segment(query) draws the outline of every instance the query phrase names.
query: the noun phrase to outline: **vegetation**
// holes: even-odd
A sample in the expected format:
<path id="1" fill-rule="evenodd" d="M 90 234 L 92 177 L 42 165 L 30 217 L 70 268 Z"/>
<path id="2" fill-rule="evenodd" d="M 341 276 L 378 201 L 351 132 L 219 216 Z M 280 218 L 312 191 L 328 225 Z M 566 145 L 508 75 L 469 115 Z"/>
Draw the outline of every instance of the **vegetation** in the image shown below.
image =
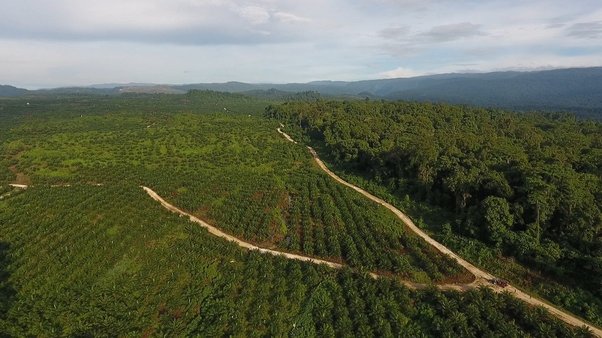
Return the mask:
<path id="1" fill-rule="evenodd" d="M 542 310 L 529 307 L 507 294 L 495 294 L 486 289 L 461 293 L 406 289 L 397 279 L 402 278 L 420 282 L 466 282 L 467 275 L 456 263 L 442 256 L 403 228 L 403 224 L 386 211 L 333 181 L 317 168 L 304 147 L 286 142 L 275 130 L 278 122 L 260 117 L 267 102 L 245 96 L 204 91 L 181 96 L 155 95 L 21 99 L 0 100 L 0 160 L 6 173 L 0 181 L 0 255 L 0 336 L 138 336 L 143 335 L 200 336 L 483 336 L 505 334 L 511 336 L 588 336 L 585 332 L 566 327 Z M 172 203 L 237 236 L 261 245 L 347 263 L 352 268 L 340 271 L 246 251 L 211 235 L 196 225 L 169 213 L 139 189 L 139 184 L 151 187 Z M 15 180 L 33 184 L 26 190 L 5 187 Z M 375 280 L 363 273 L 375 270 L 392 277 Z"/>
<path id="2" fill-rule="evenodd" d="M 431 290 L 413 292 L 391 279 L 376 280 L 347 271 L 339 271 L 244 250 L 210 235 L 201 228 L 166 211 L 133 185 L 109 186 L 34 187 L 0 202 L 0 294 L 0 333 L 12 336 L 188 336 L 192 335 L 211 336 L 377 336 L 381 337 L 456 336 L 478 337 L 492 335 L 548 337 L 573 337 L 588 336 L 586 332 L 568 328 L 542 310 L 529 308 L 508 294 L 495 294 L 486 289 L 460 293 Z"/>
<path id="3" fill-rule="evenodd" d="M 486 74 L 452 74 L 441 77 L 436 76 L 424 79 L 399 79 L 400 83 L 394 83 L 379 87 L 389 92 L 384 96 L 388 99 L 418 100 L 425 102 L 441 102 L 461 104 L 469 104 L 484 107 L 497 107 L 521 111 L 538 110 L 552 112 L 564 111 L 573 113 L 582 118 L 602 119 L 602 100 L 597 93 L 602 87 L 602 68 L 598 67 L 588 68 L 562 69 L 534 72 L 502 72 Z"/>
<path id="4" fill-rule="evenodd" d="M 475 262 L 491 262 L 509 255 L 544 275 L 538 283 L 546 283 L 546 278 L 554 280 L 549 289 L 539 284 L 540 292 L 555 299 L 561 298 L 554 292 L 569 290 L 562 304 L 591 320 L 601 324 L 602 300 L 602 124 L 590 121 L 579 121 L 570 116 L 529 114 L 521 115 L 501 111 L 435 104 L 367 102 L 319 102 L 289 103 L 267 109 L 267 115 L 298 127 L 316 143 L 323 146 L 322 152 L 336 166 L 345 172 L 362 176 L 385 188 L 400 200 L 415 199 L 427 204 L 444 216 L 438 227 L 441 240 L 464 253 L 473 250 L 468 256 Z M 473 251 L 477 247 L 485 249 Z"/>
<path id="5" fill-rule="evenodd" d="M 5 144 L 6 159 L 20 176 L 36 184 L 62 185 L 69 184 L 112 184 L 126 182 L 149 186 L 178 206 L 237 236 L 265 247 L 274 247 L 341 262 L 366 270 L 392 273 L 417 282 L 427 283 L 446 280 L 464 282 L 471 281 L 471 276 L 452 260 L 438 253 L 424 242 L 403 229 L 403 223 L 387 211 L 348 189 L 340 186 L 315 167 L 307 151 L 301 147 L 293 147 L 276 132 L 276 123 L 255 115 L 225 113 L 243 109 L 224 103 L 225 112 L 209 114 L 186 112 L 175 114 L 164 112 L 137 112 L 134 105 L 129 113 L 115 112 L 78 115 L 67 111 L 80 108 L 77 103 L 62 105 L 64 112 L 33 118 L 11 129 L 9 139 Z M 196 106 L 195 99 L 206 105 L 207 98 L 223 101 L 238 99 L 241 95 L 206 92 L 194 92 L 189 95 L 191 106 Z"/>
<path id="6" fill-rule="evenodd" d="M 522 111 L 537 110 L 552 112 L 564 111 L 574 113 L 583 118 L 602 119 L 602 98 L 599 94 L 602 90 L 602 67 L 584 68 L 560 69 L 539 71 L 450 74 L 442 74 L 409 78 L 384 79 L 352 82 L 332 81 L 320 81 L 305 83 L 271 84 L 253 84 L 236 82 L 220 83 L 204 83 L 184 85 L 104 88 L 91 88 L 87 87 L 63 88 L 30 91 L 9 86 L 0 86 L 0 96 L 81 95 L 118 95 L 124 91 L 142 91 L 146 92 L 159 91 L 174 93 L 182 93 L 191 90 L 212 90 L 226 92 L 235 92 L 268 100 L 281 101 L 307 100 L 328 97 L 356 99 L 361 98 L 396 100 L 416 100 L 426 102 L 442 102 L 458 104 L 467 104 L 485 107 L 495 107 Z"/>

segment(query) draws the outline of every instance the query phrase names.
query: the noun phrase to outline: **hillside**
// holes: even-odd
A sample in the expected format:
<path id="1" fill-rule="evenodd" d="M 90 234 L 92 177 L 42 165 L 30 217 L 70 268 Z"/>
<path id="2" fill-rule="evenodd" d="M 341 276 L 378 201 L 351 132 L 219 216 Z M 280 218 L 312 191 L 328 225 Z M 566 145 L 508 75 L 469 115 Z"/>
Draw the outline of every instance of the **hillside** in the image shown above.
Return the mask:
<path id="1" fill-rule="evenodd" d="M 402 210 L 406 210 L 416 218 L 423 219 L 439 240 L 515 283 L 555 299 L 590 320 L 601 323 L 602 303 L 602 271 L 599 262 L 602 245 L 602 151 L 602 124 L 562 116 L 550 117 L 538 114 L 523 114 L 439 104 L 392 102 L 353 102 L 319 101 L 315 102 L 293 102 L 271 107 L 266 111 L 267 115 L 289 126 L 300 126 L 299 134 L 320 150 L 323 156 L 348 179 L 369 190 L 396 201 Z"/>
<path id="2" fill-rule="evenodd" d="M 328 96 L 355 96 L 361 98 L 439 102 L 467 104 L 484 107 L 495 107 L 523 111 L 536 110 L 572 112 L 585 117 L 601 118 L 602 110 L 602 75 L 602 67 L 525 72 L 509 72 L 454 74 L 445 74 L 407 78 L 373 80 L 352 82 L 336 81 L 320 81 L 305 83 L 273 84 L 253 84 L 234 82 L 219 84 L 195 84 L 173 87 L 181 90 L 196 89 L 208 89 L 220 91 L 237 92 L 264 91 L 272 89 L 291 93 L 313 91 Z"/>
<path id="3" fill-rule="evenodd" d="M 478 288 L 469 284 L 474 278 L 455 260 L 439 252 L 386 208 L 336 180 L 319 168 L 305 146 L 289 142 L 276 131 L 280 122 L 261 116 L 270 102 L 240 94 L 194 91 L 185 95 L 141 94 L 0 100 L 0 304 L 0 336 L 298 336 L 303 337 L 326 336 L 490 336 L 502 333 L 514 336 L 588 337 L 586 330 L 568 326 L 542 309 L 532 308 L 515 297 L 491 287 Z M 169 211 L 150 197 L 140 186 L 149 187 L 170 204 L 229 235 L 257 247 L 345 265 L 341 270 L 265 254 L 236 245 Z M 6 185 L 22 181 L 30 186 L 23 190 Z M 417 226 L 428 228 L 427 220 L 417 219 Z M 297 129 L 295 138 L 303 136 Z"/>
<path id="4" fill-rule="evenodd" d="M 10 97 L 21 96 L 26 94 L 29 92 L 25 89 L 19 88 L 13 86 L 7 85 L 0 85 L 0 97 Z"/>
<path id="5" fill-rule="evenodd" d="M 237 82 L 175 85 L 135 84 L 111 84 L 82 87 L 48 89 L 28 92 L 39 95 L 53 95 L 86 94 L 115 95 L 120 93 L 181 94 L 191 90 L 210 90 L 223 92 L 242 93 L 261 98 L 279 100 L 293 99 L 297 93 L 314 92 L 326 97 L 398 100 L 466 104 L 483 107 L 494 107 L 522 111 L 540 110 L 554 112 L 571 112 L 583 117 L 601 118 L 602 110 L 602 67 L 593 67 L 526 72 L 512 72 L 443 74 L 408 78 L 369 80 L 352 82 L 338 81 L 317 81 L 305 83 L 272 84 L 268 83 L 260 84 Z M 24 90 L 6 89 L 4 96 L 24 95 Z"/>
<path id="6" fill-rule="evenodd" d="M 324 267 L 241 250 L 177 216 L 165 211 L 134 185 L 105 187 L 81 186 L 57 188 L 43 187 L 27 189 L 0 203 L 0 296 L 0 333 L 4 336 L 273 336 L 325 337 L 342 336 L 389 337 L 400 335 L 432 337 L 470 332 L 477 336 L 503 332 L 519 336 L 536 333 L 535 326 L 544 329 L 544 333 L 560 337 L 587 337 L 586 333 L 566 327 L 544 312 L 532 310 L 507 294 L 496 294 L 486 290 L 475 290 L 464 293 L 443 293 L 436 290 L 412 291 L 389 279 L 375 280 L 348 270 L 339 272 Z"/>
<path id="7" fill-rule="evenodd" d="M 414 87 L 407 83 L 407 87 L 392 85 L 376 92 L 389 99 L 397 99 L 455 103 L 464 103 L 478 106 L 497 107 L 519 110 L 539 110 L 576 112 L 586 116 L 596 116 L 602 110 L 602 96 L 598 94 L 602 89 L 602 68 L 591 68 L 587 69 L 573 69 L 526 73 L 513 72 L 503 73 L 495 73 L 471 76 L 466 74 L 441 78 L 428 78 Z"/>

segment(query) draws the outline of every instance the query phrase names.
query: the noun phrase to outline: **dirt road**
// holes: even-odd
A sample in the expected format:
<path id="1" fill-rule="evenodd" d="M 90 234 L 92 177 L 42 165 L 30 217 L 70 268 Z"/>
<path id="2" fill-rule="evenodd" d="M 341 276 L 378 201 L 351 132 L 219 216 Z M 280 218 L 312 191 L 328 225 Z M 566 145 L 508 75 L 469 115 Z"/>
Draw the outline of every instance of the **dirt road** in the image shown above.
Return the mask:
<path id="1" fill-rule="evenodd" d="M 526 293 L 509 284 L 505 289 L 487 282 L 496 277 L 478 268 L 462 258 L 446 247 L 433 239 L 415 225 L 410 218 L 392 205 L 356 186 L 345 181 L 329 170 L 319 158 L 314 149 L 308 146 L 309 150 L 318 166 L 336 181 L 358 192 L 367 198 L 387 208 L 403 221 L 406 226 L 442 253 L 454 258 L 459 264 L 475 275 L 476 279 L 473 283 L 462 285 L 453 284 L 435 285 L 440 289 L 462 291 L 484 285 L 498 292 L 506 291 L 518 298 L 532 305 L 543 307 L 555 316 L 571 325 L 579 327 L 587 327 L 595 335 L 602 338 L 602 330 L 572 315 Z M 339 269 L 345 266 L 341 264 L 311 257 L 263 248 L 254 245 L 227 234 L 191 214 L 187 213 L 167 202 L 149 187 L 141 186 L 145 191 L 165 208 L 182 216 L 186 216 L 191 221 L 205 228 L 214 235 L 235 243 L 239 246 L 247 249 L 296 260 L 325 265 L 332 268 Z M 427 287 L 428 285 L 399 280 L 403 284 L 410 288 L 414 289 Z M 296 143 L 291 137 L 278 128 L 278 132 L 282 134 L 288 141 Z M 19 184 L 9 184 L 14 188 L 26 189 L 29 185 Z M 371 272 L 370 276 L 375 279 L 382 276 Z M 102 184 L 93 184 L 97 186 Z"/>
<path id="2" fill-rule="evenodd" d="M 149 196 L 160 203 L 163 207 L 182 216 L 188 217 L 190 221 L 198 224 L 209 231 L 213 235 L 227 240 L 234 243 L 243 248 L 250 250 L 256 250 L 260 252 L 277 256 L 282 256 L 286 258 L 317 264 L 323 264 L 329 267 L 337 269 L 343 268 L 345 265 L 338 263 L 316 258 L 270 249 L 262 248 L 233 236 L 225 233 L 212 225 L 178 208 L 166 201 L 154 191 L 147 187 L 141 186 Z M 443 290 L 465 290 L 477 286 L 472 284 L 464 284 L 460 285 L 456 284 L 434 285 Z M 432 285 L 422 284 L 403 280 L 398 280 L 410 289 L 416 289 L 425 288 Z M 375 279 L 382 277 L 379 274 L 371 272 L 368 274 Z"/>
<path id="3" fill-rule="evenodd" d="M 268 249 L 262 248 L 227 234 L 206 222 L 174 206 L 166 201 L 150 188 L 143 186 L 142 187 L 152 198 L 160 203 L 165 208 L 182 216 L 188 217 L 190 221 L 198 224 L 207 229 L 212 234 L 216 236 L 227 240 L 236 244 L 241 247 L 251 250 L 256 250 L 260 252 L 275 255 L 280 255 L 285 257 L 291 259 L 326 265 L 332 268 L 343 268 L 342 264 L 314 258 Z"/>
<path id="4" fill-rule="evenodd" d="M 478 268 L 462 258 L 446 247 L 429 236 L 415 225 L 411 219 L 397 208 L 383 200 L 356 186 L 345 181 L 328 169 L 325 164 L 321 161 L 314 149 L 308 146 L 308 148 L 318 166 L 336 181 L 360 193 L 369 199 L 383 206 L 388 209 L 404 222 L 407 227 L 434 247 L 439 251 L 455 259 L 462 266 L 475 275 L 477 282 L 474 284 L 487 286 L 498 292 L 506 291 L 518 298 L 530 304 L 546 308 L 550 313 L 569 324 L 578 327 L 587 326 L 597 337 L 602 337 L 602 330 L 572 315 L 526 293 L 509 284 L 505 289 L 487 282 L 496 277 L 491 274 Z M 289 141 L 294 142 L 291 137 L 278 128 L 278 132 L 282 134 Z"/>
<path id="5" fill-rule="evenodd" d="M 277 128 L 277 131 L 283 135 L 287 140 L 293 143 L 297 144 L 298 143 L 287 134 L 281 131 L 281 128 Z"/>

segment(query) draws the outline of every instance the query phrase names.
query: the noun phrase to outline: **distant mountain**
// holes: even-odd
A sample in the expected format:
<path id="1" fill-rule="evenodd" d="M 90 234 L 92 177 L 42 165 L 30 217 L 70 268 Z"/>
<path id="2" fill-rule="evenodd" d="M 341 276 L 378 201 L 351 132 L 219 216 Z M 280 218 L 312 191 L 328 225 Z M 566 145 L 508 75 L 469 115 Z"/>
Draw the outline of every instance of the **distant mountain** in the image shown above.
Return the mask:
<path id="1" fill-rule="evenodd" d="M 317 93 L 326 97 L 358 98 L 425 101 L 457 103 L 488 107 L 496 107 L 515 110 L 568 111 L 584 116 L 602 118 L 602 67 L 593 67 L 526 72 L 462 73 L 443 74 L 408 78 L 370 80 L 352 82 L 338 81 L 316 81 L 307 83 L 267 84 L 255 84 L 239 82 L 186 84 L 180 85 L 162 85 L 143 83 L 93 85 L 88 87 L 64 88 L 28 92 L 24 90 L 15 88 L 0 96 L 31 94 L 69 94 L 84 95 L 88 94 L 117 95 L 121 93 L 157 93 L 176 94 L 185 93 L 191 90 L 208 90 L 246 94 L 267 99 L 294 99 L 295 93 L 306 93 L 299 97 L 308 97 L 307 93 Z"/>
<path id="2" fill-rule="evenodd" d="M 227 92 L 242 92 L 256 90 L 267 90 L 279 85 L 261 84 L 253 84 L 238 82 L 228 82 L 224 83 L 207 83 L 191 84 L 172 86 L 177 89 L 186 91 L 191 90 L 209 90 Z"/>
<path id="3" fill-rule="evenodd" d="M 97 84 L 86 86 L 87 88 L 104 89 L 112 89 L 120 87 L 141 87 L 158 86 L 158 84 L 148 83 L 136 83 L 130 82 L 132 83 L 113 83 Z"/>
<path id="4" fill-rule="evenodd" d="M 184 94 L 188 91 L 185 90 L 177 89 L 171 86 L 165 85 L 144 85 L 140 86 L 129 86 L 113 88 L 119 91 L 119 93 L 126 93 L 147 94 Z"/>
<path id="5" fill-rule="evenodd" d="M 62 87 L 60 88 L 46 89 L 42 89 L 34 91 L 30 91 L 31 94 L 40 96 L 53 95 L 114 95 L 118 95 L 119 93 L 118 89 L 114 88 L 105 88 L 83 87 Z"/>
<path id="6" fill-rule="evenodd" d="M 252 84 L 237 82 L 198 84 L 193 84 L 175 87 L 182 90 L 193 89 L 201 89 L 233 92 L 274 91 L 291 93 L 300 92 L 316 92 L 328 96 L 351 96 L 374 99 L 427 101 L 468 104 L 479 106 L 521 110 L 565 111 L 602 118 L 602 67 L 593 67 L 527 72 L 503 72 L 485 73 L 443 74 L 410 78 L 385 79 L 350 82 L 338 81 L 318 81 L 306 83 L 272 84 Z M 276 96 L 284 96 L 280 93 Z"/>
<path id="7" fill-rule="evenodd" d="M 7 97 L 20 96 L 24 95 L 28 93 L 28 90 L 8 85 L 0 85 L 0 97 Z"/>
<path id="8" fill-rule="evenodd" d="M 259 89 L 241 92 L 241 94 L 258 98 L 263 99 L 277 101 L 298 101 L 317 100 L 322 98 L 321 94 L 315 91 L 297 92 L 292 92 L 277 90 L 273 88 L 266 90 L 261 90 Z"/>
<path id="9" fill-rule="evenodd" d="M 463 103 L 480 106 L 497 107 L 519 110 L 541 110 L 570 111 L 587 115 L 593 115 L 602 116 L 602 68 L 584 68 L 582 69 L 569 69 L 522 73 L 518 72 L 512 72 L 481 74 L 459 74 L 445 78 L 431 79 L 423 79 L 419 86 L 403 88 L 399 85 L 391 85 L 377 94 L 389 99 L 396 99 L 458 103 Z"/>
<path id="10" fill-rule="evenodd" d="M 527 72 L 499 72 L 489 73 L 443 74 L 410 78 L 385 79 L 350 82 L 336 81 L 318 81 L 306 83 L 272 84 L 250 84 L 235 82 L 220 84 L 205 84 L 187 85 L 187 87 L 236 92 L 249 92 L 255 90 L 272 90 L 284 92 L 316 92 L 328 96 L 353 96 L 373 99 L 429 101 L 467 104 L 488 107 L 496 107 L 515 110 L 534 110 L 574 112 L 582 116 L 602 118 L 602 67 L 594 67 Z"/>

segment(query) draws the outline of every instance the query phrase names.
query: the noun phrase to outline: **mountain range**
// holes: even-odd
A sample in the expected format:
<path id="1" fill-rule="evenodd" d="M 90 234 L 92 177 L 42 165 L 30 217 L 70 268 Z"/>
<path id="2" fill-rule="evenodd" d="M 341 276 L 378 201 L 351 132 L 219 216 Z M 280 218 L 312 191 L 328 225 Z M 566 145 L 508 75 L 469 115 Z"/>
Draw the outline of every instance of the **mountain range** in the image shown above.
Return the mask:
<path id="1" fill-rule="evenodd" d="M 302 83 L 273 84 L 269 83 L 259 84 L 238 82 L 167 85 L 137 83 L 121 84 L 104 84 L 85 87 L 60 88 L 31 91 L 10 86 L 0 86 L 0 96 L 13 96 L 54 94 L 91 94 L 114 95 L 125 93 L 153 93 L 182 94 L 192 90 L 209 90 L 240 93 L 262 97 L 286 97 L 292 93 L 313 91 L 323 96 L 334 96 L 339 97 L 440 102 L 502 108 L 523 111 L 529 110 L 560 111 L 572 112 L 582 116 L 602 117 L 602 67 L 591 67 L 525 72 L 461 73 L 444 74 L 405 78 L 369 80 L 349 82 L 341 81 L 318 81 Z"/>

